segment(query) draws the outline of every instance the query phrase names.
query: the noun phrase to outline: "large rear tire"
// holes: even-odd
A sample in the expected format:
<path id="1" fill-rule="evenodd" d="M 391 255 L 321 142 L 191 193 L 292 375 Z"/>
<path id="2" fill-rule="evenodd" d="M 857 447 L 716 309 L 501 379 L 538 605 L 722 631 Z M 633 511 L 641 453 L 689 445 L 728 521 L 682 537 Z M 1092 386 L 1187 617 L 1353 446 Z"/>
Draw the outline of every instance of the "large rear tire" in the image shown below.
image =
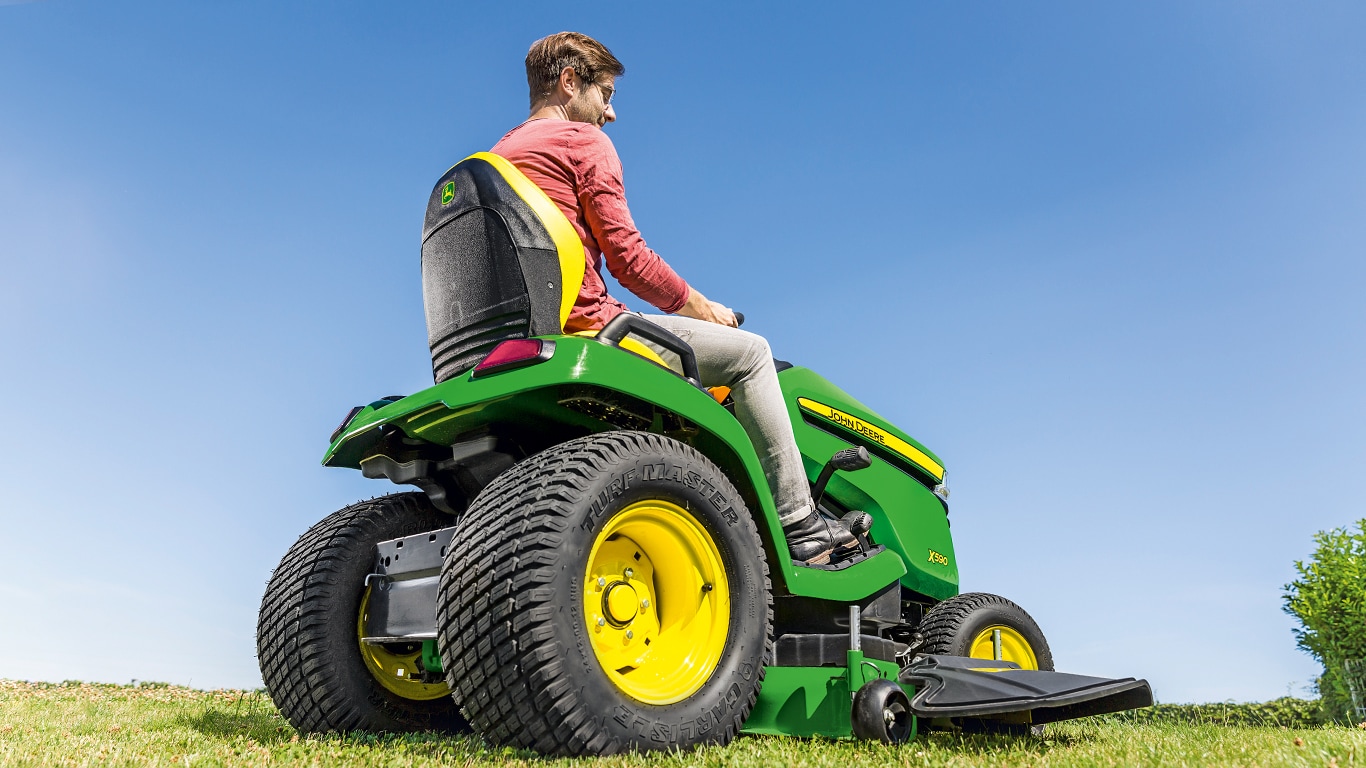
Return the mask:
<path id="1" fill-rule="evenodd" d="M 665 437 L 639 432 L 608 432 L 569 441 L 526 460 L 504 473 L 479 495 L 465 515 L 444 564 L 438 598 L 438 631 L 447 678 L 476 731 L 492 742 L 526 748 L 548 755 L 607 755 L 627 751 L 672 750 L 728 742 L 735 736 L 755 703 L 772 640 L 769 573 L 757 529 L 738 492 L 718 468 L 694 449 Z"/>
<path id="2" fill-rule="evenodd" d="M 288 551 L 270 579 L 259 614 L 257 634 L 258 659 L 267 691 L 287 721 L 303 733 L 346 731 L 399 732 L 433 730 L 457 731 L 469 729 L 443 681 L 428 682 L 411 674 L 419 669 L 420 646 L 377 646 L 360 643 L 360 628 L 370 589 L 363 584 L 375 565 L 376 543 L 449 526 L 452 518 L 436 511 L 422 493 L 401 493 L 361 502 L 337 511 L 309 529 Z"/>

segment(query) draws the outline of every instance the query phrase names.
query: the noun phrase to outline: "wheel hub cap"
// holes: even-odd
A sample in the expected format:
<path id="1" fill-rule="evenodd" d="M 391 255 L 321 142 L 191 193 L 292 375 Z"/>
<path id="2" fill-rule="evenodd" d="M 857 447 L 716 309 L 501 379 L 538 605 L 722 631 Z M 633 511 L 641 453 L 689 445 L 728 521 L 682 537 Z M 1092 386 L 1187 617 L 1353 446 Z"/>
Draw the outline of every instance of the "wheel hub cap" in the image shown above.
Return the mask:
<path id="1" fill-rule="evenodd" d="M 631 623 L 641 609 L 640 601 L 634 588 L 628 583 L 624 581 L 617 581 L 610 585 L 604 592 L 603 607 L 606 620 L 615 627 L 621 628 Z"/>

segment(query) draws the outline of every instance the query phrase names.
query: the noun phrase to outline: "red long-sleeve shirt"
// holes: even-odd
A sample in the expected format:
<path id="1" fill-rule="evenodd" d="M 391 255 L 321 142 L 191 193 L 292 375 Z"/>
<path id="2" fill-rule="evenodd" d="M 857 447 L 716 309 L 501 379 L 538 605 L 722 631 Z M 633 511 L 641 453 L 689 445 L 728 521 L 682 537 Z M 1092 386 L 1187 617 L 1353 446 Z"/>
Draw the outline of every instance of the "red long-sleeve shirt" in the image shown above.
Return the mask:
<path id="1" fill-rule="evenodd" d="M 609 137 L 595 125 L 559 119 L 535 119 L 524 123 L 506 134 L 490 151 L 507 159 L 550 197 L 570 221 L 584 245 L 587 267 L 582 287 L 566 323 L 566 333 L 600 328 L 627 307 L 608 295 L 601 273 L 604 256 L 610 273 L 631 292 L 667 314 L 678 311 L 690 295 L 687 283 L 655 252 L 647 246 L 631 217 L 624 193 L 621 162 Z"/>

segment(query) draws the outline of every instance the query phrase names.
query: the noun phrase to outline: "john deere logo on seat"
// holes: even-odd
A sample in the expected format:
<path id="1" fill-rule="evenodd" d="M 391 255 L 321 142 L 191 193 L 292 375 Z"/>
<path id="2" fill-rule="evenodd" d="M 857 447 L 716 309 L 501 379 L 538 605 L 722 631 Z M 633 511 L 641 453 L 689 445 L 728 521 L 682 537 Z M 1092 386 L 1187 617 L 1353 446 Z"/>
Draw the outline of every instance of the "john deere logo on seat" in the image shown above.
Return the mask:
<path id="1" fill-rule="evenodd" d="M 442 187 L 441 202 L 443 206 L 450 204 L 454 200 L 455 186 L 453 181 L 449 181 Z"/>

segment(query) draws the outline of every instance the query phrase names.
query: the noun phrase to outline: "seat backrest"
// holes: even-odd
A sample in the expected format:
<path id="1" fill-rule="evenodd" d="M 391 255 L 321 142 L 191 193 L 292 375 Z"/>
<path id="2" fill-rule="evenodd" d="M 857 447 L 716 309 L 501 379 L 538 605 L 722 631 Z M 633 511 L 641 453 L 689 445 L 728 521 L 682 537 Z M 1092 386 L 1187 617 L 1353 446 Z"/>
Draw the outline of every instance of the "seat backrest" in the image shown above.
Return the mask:
<path id="1" fill-rule="evenodd" d="M 549 197 L 506 159 L 490 153 L 476 153 L 451 168 L 436 183 L 425 214 L 421 252 L 424 305 L 435 379 L 438 384 L 470 369 L 503 340 L 561 333 L 581 286 L 586 265 L 583 246 L 569 221 Z"/>

